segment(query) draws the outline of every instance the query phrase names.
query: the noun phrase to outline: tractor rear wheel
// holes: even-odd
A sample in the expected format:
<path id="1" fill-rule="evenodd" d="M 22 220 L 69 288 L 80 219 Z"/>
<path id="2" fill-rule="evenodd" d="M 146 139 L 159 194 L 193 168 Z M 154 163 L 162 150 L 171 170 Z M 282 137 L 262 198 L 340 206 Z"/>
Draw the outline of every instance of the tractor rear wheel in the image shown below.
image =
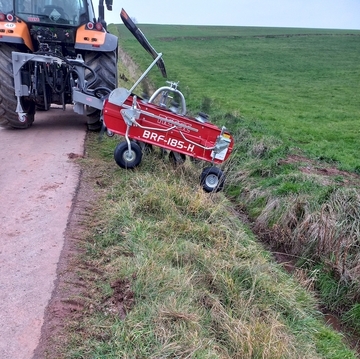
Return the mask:
<path id="1" fill-rule="evenodd" d="M 96 76 L 90 71 L 86 69 L 85 78 L 90 84 L 89 89 L 94 90 L 99 89 L 94 93 L 98 98 L 106 95 L 117 87 L 118 82 L 117 61 L 117 50 L 110 52 L 86 52 L 85 57 L 85 64 L 93 70 Z M 101 111 L 92 107 L 88 107 L 87 110 L 88 121 L 87 122 L 89 131 L 100 131 L 102 124 L 100 117 Z"/>
<path id="2" fill-rule="evenodd" d="M 19 51 L 18 47 L 2 43 L 0 46 L 0 126 L 5 127 L 10 127 L 24 129 L 30 127 L 34 121 L 35 109 L 35 103 L 26 97 L 21 97 L 21 105 L 26 115 L 20 119 L 16 111 L 17 103 L 17 98 L 15 95 L 14 79 L 13 75 L 12 58 L 12 51 Z"/>

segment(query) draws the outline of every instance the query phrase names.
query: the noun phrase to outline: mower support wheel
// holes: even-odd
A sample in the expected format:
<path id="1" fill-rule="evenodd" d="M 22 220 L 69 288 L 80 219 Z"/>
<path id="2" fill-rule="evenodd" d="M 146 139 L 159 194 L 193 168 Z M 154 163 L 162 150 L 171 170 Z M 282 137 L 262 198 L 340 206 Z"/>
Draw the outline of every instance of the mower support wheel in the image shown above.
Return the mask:
<path id="1" fill-rule="evenodd" d="M 114 153 L 114 157 L 115 161 L 121 168 L 128 169 L 132 169 L 136 167 L 141 163 L 142 157 L 142 151 L 139 145 L 131 140 L 131 149 L 129 152 L 128 144 L 125 140 L 124 142 L 119 143 L 115 149 Z"/>
<path id="2" fill-rule="evenodd" d="M 202 187 L 204 191 L 209 193 L 212 192 L 217 192 L 221 190 L 222 190 L 225 180 L 225 176 L 219 168 L 212 166 L 204 169 L 201 174 L 200 178 L 200 182 Z"/>

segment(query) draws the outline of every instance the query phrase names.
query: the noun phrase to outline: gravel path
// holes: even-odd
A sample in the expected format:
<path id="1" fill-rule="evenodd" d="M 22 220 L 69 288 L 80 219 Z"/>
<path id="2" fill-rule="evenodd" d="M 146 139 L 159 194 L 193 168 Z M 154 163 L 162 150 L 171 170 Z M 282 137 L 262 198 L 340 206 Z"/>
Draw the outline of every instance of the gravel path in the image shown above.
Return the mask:
<path id="1" fill-rule="evenodd" d="M 86 117 L 77 115 L 69 107 L 65 112 L 58 108 L 54 108 L 47 112 L 37 113 L 33 126 L 26 130 L 16 130 L 0 129 L 0 302 L 0 359 L 30 359 L 39 342 L 46 307 L 51 297 L 56 277 L 57 266 L 64 243 L 64 233 L 79 180 L 79 167 L 70 159 L 72 154 L 83 154 L 84 140 L 86 132 Z"/>

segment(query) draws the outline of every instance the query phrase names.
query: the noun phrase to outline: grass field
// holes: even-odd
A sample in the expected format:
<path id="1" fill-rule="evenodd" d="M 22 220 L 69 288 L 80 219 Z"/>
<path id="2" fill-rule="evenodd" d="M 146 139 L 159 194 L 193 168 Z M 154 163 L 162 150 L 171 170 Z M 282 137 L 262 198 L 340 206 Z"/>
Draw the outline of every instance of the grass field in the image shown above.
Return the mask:
<path id="1" fill-rule="evenodd" d="M 324 324 L 319 308 L 326 307 L 339 315 L 341 324 L 345 323 L 360 334 L 359 287 L 360 189 L 359 169 L 359 129 L 360 31 L 223 27 L 173 26 L 140 25 L 142 30 L 155 48 L 163 53 L 170 80 L 179 81 L 190 112 L 206 111 L 217 125 L 225 124 L 235 136 L 236 148 L 230 160 L 223 168 L 227 175 L 225 193 L 206 195 L 198 186 L 199 165 L 187 161 L 183 167 L 174 169 L 166 158 L 159 158 L 158 153 L 145 153 L 141 167 L 129 172 L 117 168 L 112 158 L 118 137 L 98 142 L 95 135 L 88 136 L 86 157 L 80 161 L 86 181 L 95 185 L 96 198 L 82 240 L 84 252 L 78 272 L 86 292 L 81 300 L 86 311 L 69 322 L 64 341 L 57 344 L 63 358 L 300 358 L 355 358 L 357 354 L 344 345 L 343 337 Z M 111 25 L 110 30 L 120 36 L 120 45 L 139 66 L 138 75 L 152 60 L 122 25 Z M 290 276 L 257 239 L 266 239 L 270 246 L 295 258 Z M 128 88 L 134 81 L 134 71 L 120 65 L 121 84 Z M 151 83 L 159 87 L 164 83 L 155 68 L 148 77 Z M 238 211 L 246 212 L 249 224 L 241 223 Z"/>
<path id="2" fill-rule="evenodd" d="M 80 303 L 84 310 L 69 318 L 64 334 L 52 337 L 53 345 L 48 358 L 91 358 L 156 359 L 160 358 L 237 359 L 255 358 L 274 359 L 322 359 L 355 359 L 356 355 L 348 346 L 341 335 L 325 324 L 314 297 L 286 272 L 259 243 L 231 209 L 232 205 L 222 193 L 211 195 L 204 193 L 198 183 L 199 168 L 188 161 L 183 167 L 174 169 L 167 159 L 159 158 L 160 151 L 145 155 L 141 167 L 133 171 L 120 170 L 113 164 L 112 153 L 119 139 L 115 138 L 99 142 L 97 135 L 89 134 L 86 145 L 86 158 L 80 160 L 84 181 L 93 187 L 95 203 L 87 211 L 86 230 L 80 234 L 82 255 L 77 266 L 77 274 L 82 290 L 82 294 L 68 299 L 71 303 Z"/>
<path id="3" fill-rule="evenodd" d="M 226 125 L 235 134 L 237 147 L 227 168 L 228 178 L 227 194 L 239 206 L 245 209 L 255 223 L 254 228 L 272 245 L 302 258 L 298 263 L 308 274 L 321 294 L 325 307 L 335 311 L 353 326 L 359 319 L 356 305 L 360 290 L 359 278 L 360 198 L 359 189 L 360 149 L 360 90 L 360 66 L 358 60 L 360 53 L 360 31 L 236 27 L 159 26 L 141 24 L 141 28 L 155 48 L 163 53 L 170 80 L 180 81 L 180 87 L 186 97 L 190 113 L 196 114 L 200 110 L 208 112 L 213 122 Z M 124 26 L 118 25 L 112 28 L 120 36 L 120 45 L 131 54 L 143 70 L 149 63 L 149 57 Z M 164 82 L 155 68 L 149 79 L 159 87 Z"/>
<path id="4" fill-rule="evenodd" d="M 189 108 L 195 111 L 200 109 L 205 99 L 211 102 L 211 114 L 215 116 L 217 112 L 233 114 L 234 121 L 228 125 L 232 129 L 248 127 L 254 135 L 261 136 L 265 134 L 275 136 L 290 146 L 302 148 L 309 157 L 328 160 L 337 164 L 340 168 L 359 172 L 360 120 L 360 65 L 358 61 L 360 54 L 360 31 L 344 31 L 296 29 L 224 27 L 167 26 L 141 25 L 141 28 L 158 52 L 162 52 L 167 67 L 169 80 L 180 81 L 180 87 L 186 96 Z M 116 28 L 120 38 L 120 45 L 130 52 L 144 70 L 149 62 L 149 57 L 124 26 L 120 25 Z M 163 84 L 161 78 L 153 74 L 157 85 Z"/>
<path id="5" fill-rule="evenodd" d="M 268 230 L 272 230 L 271 243 L 316 263 L 331 277 L 337 278 L 329 286 L 317 285 L 324 289 L 326 306 L 341 313 L 354 309 L 350 306 L 360 294 L 359 273 L 360 203 L 359 196 L 360 136 L 360 66 L 358 60 L 360 53 L 360 31 L 352 31 L 274 28 L 164 26 L 142 25 L 142 29 L 156 49 L 163 52 L 170 80 L 180 80 L 180 86 L 187 99 L 189 111 L 195 114 L 200 110 L 207 112 L 214 123 L 226 125 L 235 135 L 237 146 L 228 167 L 228 194 L 238 205 L 243 207 L 254 221 L 259 234 L 263 233 L 269 238 Z M 131 38 L 131 34 L 121 24 L 112 28 L 120 37 L 120 44 L 144 69 L 149 63 L 148 54 Z M 155 68 L 149 79 L 159 87 L 163 81 Z M 310 277 L 317 273 L 318 267 L 311 265 Z M 340 296 L 338 290 L 339 280 L 342 288 Z"/>

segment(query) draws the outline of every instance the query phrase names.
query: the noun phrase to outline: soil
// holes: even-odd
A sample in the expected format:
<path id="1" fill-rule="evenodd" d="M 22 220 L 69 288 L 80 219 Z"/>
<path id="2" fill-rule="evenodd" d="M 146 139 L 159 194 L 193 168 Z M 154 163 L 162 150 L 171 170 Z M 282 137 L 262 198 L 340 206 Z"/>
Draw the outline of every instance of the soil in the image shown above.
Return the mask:
<path id="1" fill-rule="evenodd" d="M 324 184 L 325 185 L 329 184 L 335 180 L 340 184 L 340 183 L 347 186 L 360 186 L 360 175 L 340 170 L 335 167 L 326 166 L 320 162 L 315 161 L 299 155 L 291 155 L 284 159 L 279 162 L 279 164 L 301 164 L 299 168 L 300 172 L 311 174 L 315 174 L 321 176 Z"/>

